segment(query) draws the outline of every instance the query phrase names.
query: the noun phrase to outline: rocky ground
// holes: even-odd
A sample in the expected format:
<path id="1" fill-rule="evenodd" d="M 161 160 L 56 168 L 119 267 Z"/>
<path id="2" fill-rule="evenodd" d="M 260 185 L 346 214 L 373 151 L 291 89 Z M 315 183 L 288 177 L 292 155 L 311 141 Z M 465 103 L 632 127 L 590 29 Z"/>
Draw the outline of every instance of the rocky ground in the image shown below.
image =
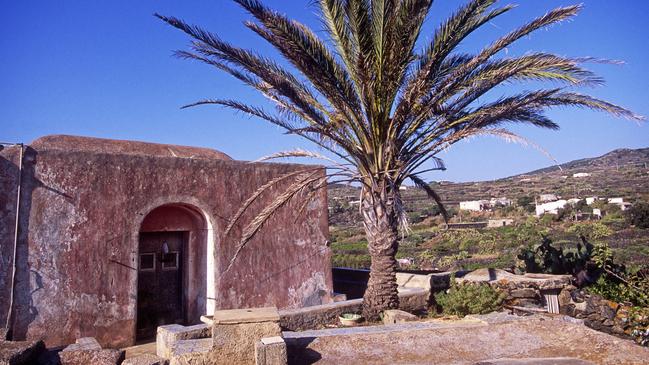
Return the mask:
<path id="1" fill-rule="evenodd" d="M 289 363 L 343 364 L 350 363 L 377 364 L 458 364 L 497 363 L 489 360 L 508 358 L 520 359 L 565 358 L 564 360 L 550 363 L 575 364 L 591 363 L 598 364 L 643 364 L 649 361 L 649 349 L 638 346 L 631 341 L 621 339 L 589 329 L 582 324 L 570 322 L 563 317 L 534 316 L 530 317 L 511 317 L 502 313 L 479 318 L 481 323 L 461 323 L 427 327 L 417 323 L 396 325 L 374 332 L 363 327 L 361 334 L 350 331 L 317 337 L 307 333 L 299 338 L 287 339 L 289 358 Z"/>

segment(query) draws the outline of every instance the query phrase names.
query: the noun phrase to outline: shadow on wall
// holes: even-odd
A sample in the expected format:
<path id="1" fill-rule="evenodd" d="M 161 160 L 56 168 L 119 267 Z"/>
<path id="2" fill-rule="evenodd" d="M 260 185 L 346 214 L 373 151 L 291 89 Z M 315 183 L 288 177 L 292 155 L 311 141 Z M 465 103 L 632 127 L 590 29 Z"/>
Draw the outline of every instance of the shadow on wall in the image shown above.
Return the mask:
<path id="1" fill-rule="evenodd" d="M 18 239 L 16 254 L 16 270 L 14 288 L 14 299 L 11 323 L 10 338 L 14 340 L 25 340 L 29 326 L 39 314 L 33 303 L 33 294 L 44 288 L 41 274 L 32 268 L 28 260 L 30 251 L 29 234 L 30 217 L 32 206 L 32 196 L 35 189 L 42 188 L 53 192 L 66 198 L 71 199 L 69 195 L 45 185 L 35 178 L 35 166 L 37 162 L 37 152 L 26 145 L 22 170 L 22 181 L 19 212 Z M 2 166 L 9 174 L 18 175 L 19 167 L 14 163 L 10 163 L 9 166 Z M 9 290 L 11 290 L 11 269 L 10 267 L 8 279 Z M 11 239 L 11 252 L 13 256 L 13 239 Z M 2 163 L 8 163 L 5 159 Z"/>

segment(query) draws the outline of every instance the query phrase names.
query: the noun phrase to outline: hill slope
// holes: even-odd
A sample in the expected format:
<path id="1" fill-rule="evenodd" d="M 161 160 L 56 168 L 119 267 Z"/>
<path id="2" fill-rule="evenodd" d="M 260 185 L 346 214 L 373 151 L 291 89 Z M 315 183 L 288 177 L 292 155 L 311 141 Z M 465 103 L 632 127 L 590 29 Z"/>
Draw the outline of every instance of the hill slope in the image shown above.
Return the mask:
<path id="1" fill-rule="evenodd" d="M 451 182 L 434 182 L 430 185 L 435 189 L 449 207 L 456 206 L 460 201 L 484 199 L 495 197 L 507 197 L 514 200 L 524 197 L 534 198 L 540 194 L 556 194 L 566 198 L 578 197 L 583 198 L 591 196 L 608 197 L 623 197 L 628 200 L 649 199 L 649 147 L 640 149 L 618 149 L 598 157 L 581 159 L 561 164 L 561 169 L 556 165 L 522 174 L 491 181 L 455 183 Z M 408 211 L 421 211 L 434 205 L 421 189 L 409 188 L 401 193 Z M 330 206 L 342 200 L 351 200 L 358 197 L 358 188 L 337 186 L 329 189 Z M 347 210 L 336 210 L 331 216 L 333 225 L 344 222 L 351 223 L 352 218 Z M 586 173 L 591 175 L 584 177 L 573 177 L 577 173 Z M 347 217 L 336 216 L 338 213 L 347 215 Z"/>

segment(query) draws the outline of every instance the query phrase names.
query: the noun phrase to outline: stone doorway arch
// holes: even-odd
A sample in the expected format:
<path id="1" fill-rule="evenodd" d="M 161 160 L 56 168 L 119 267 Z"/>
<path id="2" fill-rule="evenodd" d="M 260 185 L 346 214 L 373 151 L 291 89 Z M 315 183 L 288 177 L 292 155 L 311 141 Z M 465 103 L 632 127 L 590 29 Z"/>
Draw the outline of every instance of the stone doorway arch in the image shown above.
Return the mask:
<path id="1" fill-rule="evenodd" d="M 200 322 L 200 315 L 213 313 L 214 303 L 214 236 L 211 223 L 206 213 L 196 206 L 184 203 L 168 203 L 156 207 L 144 216 L 139 228 L 137 266 L 138 270 L 136 316 L 136 340 L 153 337 L 157 326 L 176 323 L 188 325 Z"/>

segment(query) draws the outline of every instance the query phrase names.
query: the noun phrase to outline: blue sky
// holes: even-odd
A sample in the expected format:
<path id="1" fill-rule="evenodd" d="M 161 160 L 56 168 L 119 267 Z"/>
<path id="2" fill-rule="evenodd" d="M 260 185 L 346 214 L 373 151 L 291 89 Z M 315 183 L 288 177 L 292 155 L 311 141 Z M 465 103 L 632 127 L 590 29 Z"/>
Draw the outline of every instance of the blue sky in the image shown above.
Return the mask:
<path id="1" fill-rule="evenodd" d="M 263 99 L 237 81 L 204 65 L 171 57 L 172 50 L 185 47 L 188 38 L 152 16 L 153 12 L 180 17 L 188 22 L 198 24 L 237 45 L 253 48 L 266 55 L 276 56 L 275 52 L 241 23 L 249 17 L 232 2 L 224 0 L 200 1 L 35 1 L 1 0 L 0 25 L 0 141 L 27 142 L 46 134 L 69 134 L 210 147 L 224 151 L 236 159 L 251 160 L 278 151 L 296 147 L 313 148 L 296 137 L 283 135 L 278 128 L 219 107 L 204 107 L 180 110 L 181 105 L 207 97 L 239 98 L 264 104 Z M 649 32 L 645 17 L 649 12 L 649 1 L 584 0 L 585 9 L 576 19 L 533 34 L 506 51 L 508 55 L 519 55 L 531 51 L 545 51 L 567 56 L 592 56 L 626 61 L 624 66 L 589 65 L 608 81 L 604 87 L 582 90 L 629 108 L 642 115 L 649 116 L 649 82 L 647 41 Z M 560 109 L 549 113 L 563 128 L 557 132 L 524 127 L 514 129 L 545 148 L 561 162 L 599 155 L 616 148 L 649 147 L 649 124 L 638 124 L 599 113 L 576 109 Z M 469 181 L 499 178 L 550 165 L 551 161 L 533 149 L 488 138 L 459 143 L 441 156 L 447 163 L 448 171 L 428 174 L 427 180 Z M 550 0 L 518 0 L 519 7 L 494 21 L 462 44 L 463 51 L 478 50 L 499 36 L 554 7 L 575 2 Z M 322 34 L 316 7 L 306 0 L 266 0 L 266 4 L 309 25 Z M 422 35 L 428 39 L 437 23 L 457 6 L 457 0 L 437 0 Z"/>

